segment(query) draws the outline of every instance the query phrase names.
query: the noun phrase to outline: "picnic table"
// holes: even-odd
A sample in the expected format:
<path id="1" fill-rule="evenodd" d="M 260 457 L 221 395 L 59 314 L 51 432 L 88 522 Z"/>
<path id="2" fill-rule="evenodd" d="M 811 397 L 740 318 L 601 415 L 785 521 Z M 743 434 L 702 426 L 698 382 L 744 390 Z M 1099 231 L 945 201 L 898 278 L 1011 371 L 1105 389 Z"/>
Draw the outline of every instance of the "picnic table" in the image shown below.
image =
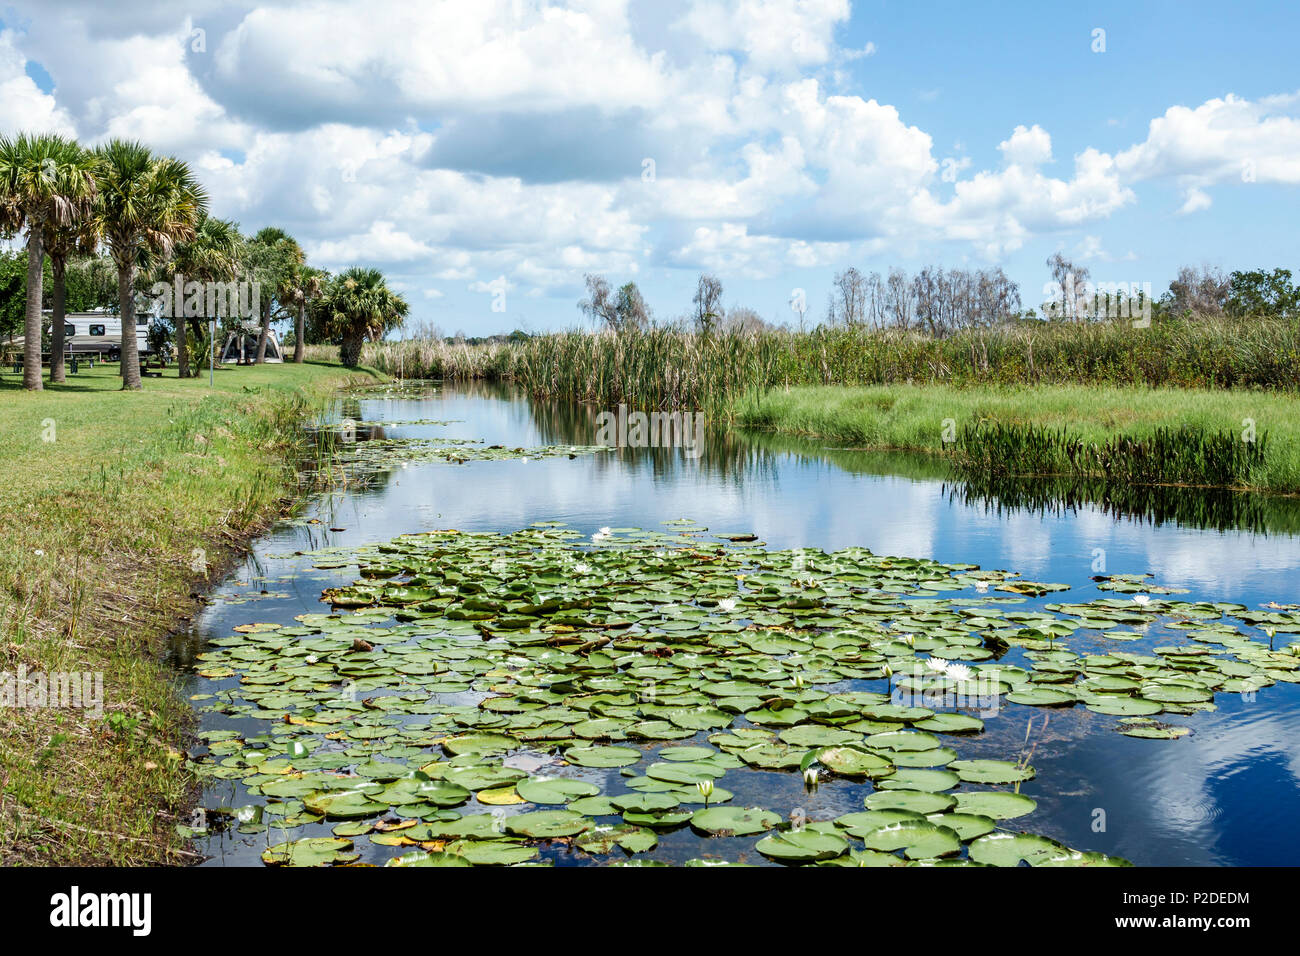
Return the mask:
<path id="1" fill-rule="evenodd" d="M 95 364 L 97 353 L 73 352 L 66 352 L 64 356 L 65 365 L 69 367 L 73 374 L 79 374 L 79 367 L 81 363 L 86 363 L 92 369 Z M 12 369 L 14 373 L 22 372 L 25 364 L 25 358 L 22 352 L 17 352 L 12 361 Z M 50 365 L 51 353 L 42 353 L 41 365 Z"/>

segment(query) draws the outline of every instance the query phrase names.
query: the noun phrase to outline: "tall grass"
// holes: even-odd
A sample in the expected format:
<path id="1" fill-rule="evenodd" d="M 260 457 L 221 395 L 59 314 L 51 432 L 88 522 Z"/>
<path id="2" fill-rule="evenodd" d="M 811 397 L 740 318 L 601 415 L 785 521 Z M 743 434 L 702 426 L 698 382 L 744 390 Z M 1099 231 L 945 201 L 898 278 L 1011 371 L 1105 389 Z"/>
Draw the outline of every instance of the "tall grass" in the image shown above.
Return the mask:
<path id="1" fill-rule="evenodd" d="M 961 477 L 1061 476 L 1073 479 L 1103 477 L 1113 482 L 1243 487 L 1284 494 L 1300 493 L 1300 397 L 1283 391 L 1053 385 L 1023 386 L 880 385 L 855 387 L 801 387 L 742 397 L 732 407 L 734 421 L 744 427 L 820 437 L 846 447 L 923 450 L 960 463 Z"/>
<path id="2" fill-rule="evenodd" d="M 1047 477 L 1102 478 L 1130 486 L 1183 484 L 1222 487 L 1247 487 L 1256 469 L 1263 470 L 1267 456 L 1267 434 L 1248 442 L 1230 430 L 1216 432 L 1194 427 L 1158 427 L 1145 437 L 1117 434 L 1102 442 L 1088 441 L 1066 431 L 1022 422 L 983 422 L 963 425 L 956 439 L 957 474 L 1011 477 Z"/>
<path id="3" fill-rule="evenodd" d="M 837 327 L 807 331 L 731 332 L 707 336 L 664 328 L 619 334 L 572 331 L 539 336 L 522 343 L 467 346 L 426 339 L 368 344 L 363 361 L 389 374 L 411 378 L 512 380 L 538 397 L 598 402 L 608 406 L 623 402 L 644 409 L 699 409 L 723 417 L 737 394 L 800 385 L 945 384 L 1066 384 L 1167 386 L 1189 388 L 1254 388 L 1294 391 L 1300 386 L 1300 325 L 1283 319 L 1205 319 L 1156 321 L 1148 328 L 1135 330 L 1129 322 L 1018 325 L 967 331 L 939 339 L 916 333 Z"/>
<path id="4" fill-rule="evenodd" d="M 203 379 L 148 379 L 142 392 L 122 391 L 116 365 L 85 369 L 65 384 L 28 394 L 10 374 L 0 374 L 0 431 L 7 445 L 0 463 L 0 672 L 97 672 L 103 676 L 104 716 L 80 708 L 0 708 L 0 863 L 118 864 L 189 860 L 174 826 L 191 802 L 193 779 L 182 756 L 194 711 L 177 691 L 174 672 L 164 662 L 165 637 L 195 614 L 194 596 L 234 558 L 244 541 L 277 515 L 294 491 L 294 461 L 312 450 L 300 426 L 334 391 L 357 378 L 339 366 L 284 364 L 218 370 L 214 387 Z"/>

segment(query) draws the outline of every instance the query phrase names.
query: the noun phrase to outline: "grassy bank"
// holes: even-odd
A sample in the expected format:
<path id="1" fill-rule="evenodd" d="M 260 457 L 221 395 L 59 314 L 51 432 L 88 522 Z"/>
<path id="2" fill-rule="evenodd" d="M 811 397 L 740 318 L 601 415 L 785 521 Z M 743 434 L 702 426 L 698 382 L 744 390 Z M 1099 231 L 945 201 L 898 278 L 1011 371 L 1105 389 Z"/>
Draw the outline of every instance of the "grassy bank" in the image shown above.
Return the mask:
<path id="1" fill-rule="evenodd" d="M 511 380 L 539 397 L 668 410 L 702 409 L 715 417 L 725 415 L 736 395 L 773 388 L 821 385 L 937 384 L 950 385 L 1071 385 L 1298 390 L 1296 369 L 1300 361 L 1300 324 L 1283 319 L 1205 319 L 1155 321 L 1148 329 L 1134 328 L 1130 322 L 1037 323 L 971 330 L 945 337 L 858 328 L 819 328 L 812 331 L 735 332 L 706 336 L 660 328 L 620 335 L 573 332 L 539 336 L 518 344 L 456 345 L 433 339 L 367 344 L 363 360 L 389 374 L 423 378 Z"/>
<path id="2" fill-rule="evenodd" d="M 737 424 L 795 435 L 816 436 L 848 447 L 925 450 L 1017 474 L 1089 474 L 1097 469 L 1138 481 L 1141 466 L 1165 470 L 1145 473 L 1174 483 L 1227 484 L 1275 493 L 1300 494 L 1300 399 L 1288 394 L 1257 391 L 1059 386 L 1004 386 L 888 385 L 868 387 L 812 387 L 781 389 L 738 397 L 730 409 Z M 1254 424 L 1256 443 L 1242 441 L 1250 420 Z M 1232 481 L 1215 480 L 1230 471 Z M 1243 447 L 1252 454 L 1235 454 Z"/>
<path id="3" fill-rule="evenodd" d="M 299 421 L 352 376 L 336 364 L 314 363 L 221 370 L 211 390 L 206 379 L 147 379 L 143 393 L 120 392 L 116 365 L 86 371 L 40 393 L 25 393 L 12 373 L 0 378 L 0 433 L 7 438 L 0 461 L 0 673 L 100 672 L 103 676 L 103 715 L 95 716 L 85 709 L 0 708 L 0 863 L 126 863 L 180 861 L 173 816 L 185 805 L 189 781 L 179 758 L 192 712 L 160 658 L 166 635 L 193 614 L 196 596 L 256 531 L 282 511 L 293 476 L 289 462 L 303 450 Z"/>

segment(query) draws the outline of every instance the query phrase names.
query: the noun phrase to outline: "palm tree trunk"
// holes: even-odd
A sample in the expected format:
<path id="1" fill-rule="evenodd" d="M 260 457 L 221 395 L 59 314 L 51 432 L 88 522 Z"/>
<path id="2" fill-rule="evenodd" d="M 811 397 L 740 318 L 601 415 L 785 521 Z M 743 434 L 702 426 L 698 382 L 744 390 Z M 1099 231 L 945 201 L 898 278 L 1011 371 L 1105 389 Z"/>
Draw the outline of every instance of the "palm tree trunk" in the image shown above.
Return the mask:
<path id="1" fill-rule="evenodd" d="M 341 350 L 341 360 L 343 365 L 349 368 L 359 366 L 364 337 L 361 333 L 349 331 L 343 335 Z"/>
<path id="2" fill-rule="evenodd" d="M 178 377 L 182 379 L 189 377 L 189 361 L 187 341 L 187 330 L 188 320 L 185 315 L 185 310 L 183 306 L 174 305 L 173 308 L 178 365 Z"/>
<path id="3" fill-rule="evenodd" d="M 42 224 L 34 219 L 28 222 L 28 260 L 25 319 L 24 356 L 24 388 L 30 390 L 42 390 L 41 347 L 41 312 L 43 288 L 43 247 Z"/>
<path id="4" fill-rule="evenodd" d="M 124 389 L 139 390 L 142 386 L 136 330 L 136 323 L 133 290 L 134 264 L 118 262 L 117 266 L 118 270 L 118 285 L 119 311 L 121 318 L 121 362 L 120 366 Z"/>
<path id="5" fill-rule="evenodd" d="M 61 255 L 55 256 L 51 255 L 52 271 L 52 314 L 50 383 L 63 383 L 66 379 L 64 358 L 65 344 L 65 319 L 66 311 L 65 258 Z"/>
<path id="6" fill-rule="evenodd" d="M 294 355 L 293 359 L 294 363 L 300 364 L 304 362 L 304 356 L 305 313 L 306 309 L 304 301 L 299 302 L 295 326 L 295 342 Z"/>
<path id="7" fill-rule="evenodd" d="M 263 307 L 262 317 L 256 353 L 256 364 L 263 364 L 265 360 L 265 355 L 270 319 L 271 305 L 269 301 Z"/>

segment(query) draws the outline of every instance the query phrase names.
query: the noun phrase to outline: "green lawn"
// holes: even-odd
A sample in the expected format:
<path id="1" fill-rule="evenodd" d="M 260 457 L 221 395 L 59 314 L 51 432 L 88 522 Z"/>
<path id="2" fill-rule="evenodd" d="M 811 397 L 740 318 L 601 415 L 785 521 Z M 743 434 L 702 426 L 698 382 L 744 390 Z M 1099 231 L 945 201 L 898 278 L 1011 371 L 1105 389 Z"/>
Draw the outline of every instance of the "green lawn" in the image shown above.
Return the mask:
<path id="1" fill-rule="evenodd" d="M 121 392 L 116 365 L 100 366 L 36 393 L 24 392 L 12 371 L 0 376 L 0 530 L 0 672 L 103 672 L 105 704 L 101 719 L 76 709 L 0 709 L 0 780 L 0 862 L 143 862 L 177 859 L 172 814 L 185 806 L 190 781 L 179 758 L 191 713 L 160 658 L 165 636 L 195 612 L 194 594 L 221 572 L 248 538 L 286 508 L 292 471 L 287 462 L 302 451 L 300 420 L 320 407 L 331 392 L 359 374 L 325 362 L 218 370 L 214 389 L 207 379 L 147 378 L 142 392 Z"/>
<path id="2" fill-rule="evenodd" d="M 945 419 L 957 427 L 982 421 L 1032 424 L 1066 431 L 1086 441 L 1102 443 L 1119 434 L 1143 439 L 1160 427 L 1188 426 L 1210 432 L 1230 432 L 1241 437 L 1252 421 L 1257 435 L 1267 435 L 1266 463 L 1251 476 L 1249 486 L 1262 491 L 1291 494 L 1300 493 L 1300 398 L 1276 392 L 1075 386 L 1004 386 L 887 385 L 863 387 L 826 386 L 776 389 L 735 399 L 731 411 L 736 424 L 792 434 L 816 436 L 863 448 L 943 451 Z"/>

